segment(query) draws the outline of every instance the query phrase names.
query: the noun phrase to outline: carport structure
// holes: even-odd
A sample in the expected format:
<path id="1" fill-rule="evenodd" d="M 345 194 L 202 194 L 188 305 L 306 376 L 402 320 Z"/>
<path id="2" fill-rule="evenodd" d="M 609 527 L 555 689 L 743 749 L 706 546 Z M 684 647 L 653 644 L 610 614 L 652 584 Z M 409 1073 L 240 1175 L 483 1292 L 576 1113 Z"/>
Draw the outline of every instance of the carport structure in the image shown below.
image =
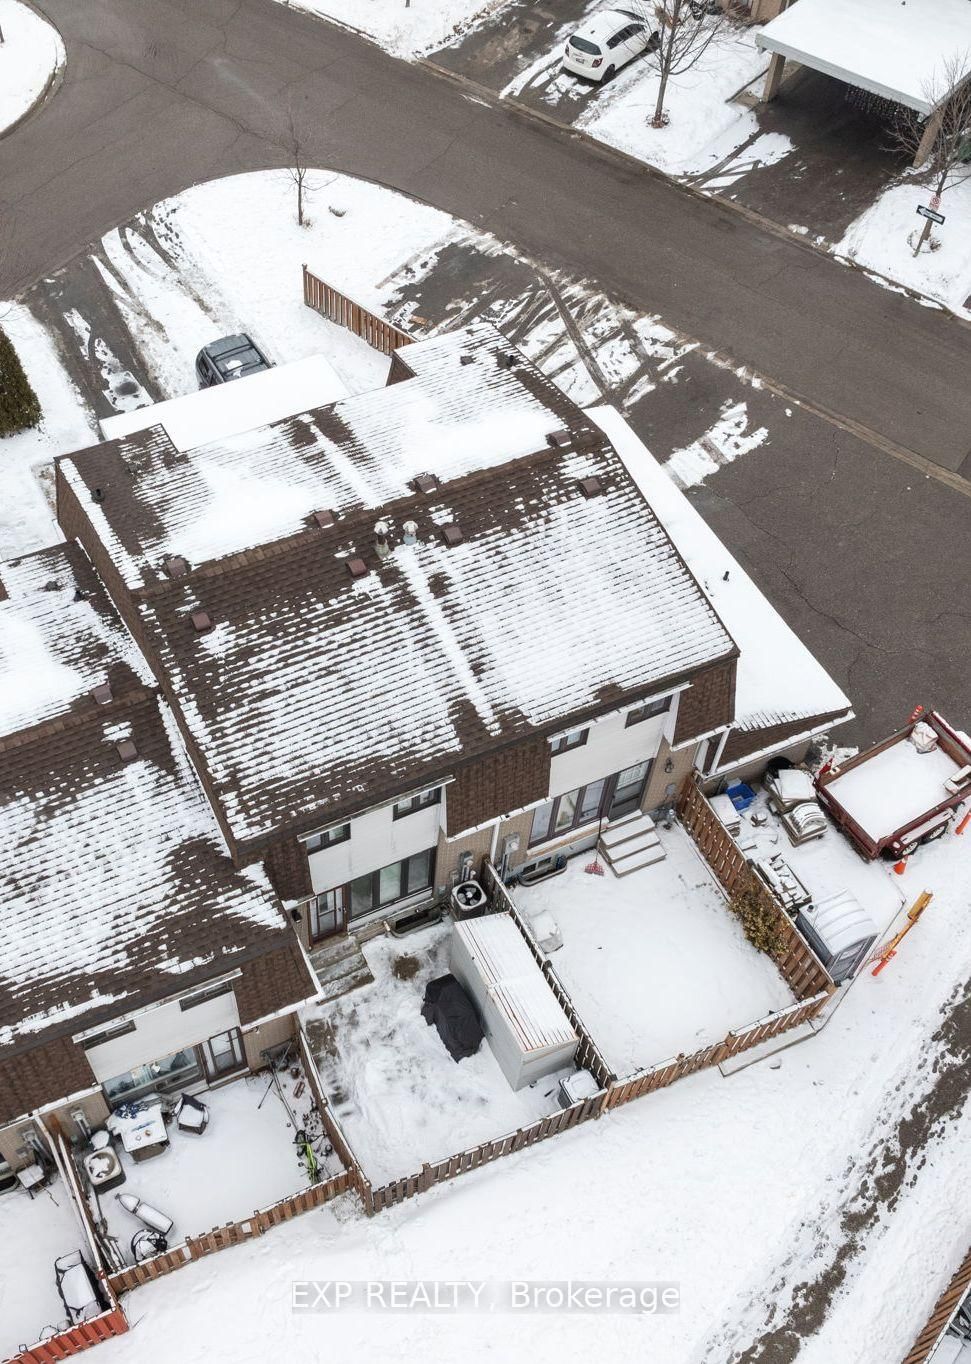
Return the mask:
<path id="1" fill-rule="evenodd" d="M 920 165 L 931 154 L 940 126 L 941 110 L 957 87 L 952 82 L 955 71 L 971 72 L 971 0 L 818 0 L 795 0 L 756 37 L 757 45 L 771 55 L 762 98 L 770 101 L 778 91 L 787 61 L 800 64 L 914 111 L 927 120 L 914 165 Z"/>

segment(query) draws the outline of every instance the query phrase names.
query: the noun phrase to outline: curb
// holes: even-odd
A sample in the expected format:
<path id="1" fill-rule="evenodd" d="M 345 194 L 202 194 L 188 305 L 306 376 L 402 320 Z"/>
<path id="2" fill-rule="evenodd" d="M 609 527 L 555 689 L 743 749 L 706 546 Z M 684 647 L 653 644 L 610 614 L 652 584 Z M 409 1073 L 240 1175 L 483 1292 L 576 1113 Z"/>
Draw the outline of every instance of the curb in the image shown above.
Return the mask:
<path id="1" fill-rule="evenodd" d="M 66 45 L 60 31 L 45 14 L 43 14 L 31 0 L 20 0 L 21 4 L 32 12 L 55 32 L 64 55 L 51 72 L 42 90 L 30 105 L 10 124 L 0 131 L 0 141 L 11 135 L 21 127 L 62 84 L 67 65 L 67 52 Z"/>
<path id="2" fill-rule="evenodd" d="M 914 301 L 941 311 L 964 327 L 971 328 L 971 321 L 940 300 L 921 292 L 829 248 L 819 246 L 804 234 L 792 230 L 734 200 L 702 191 L 690 183 L 603 141 L 588 133 L 514 98 L 504 98 L 495 91 L 428 58 L 422 58 L 415 63 L 467 91 L 493 108 L 510 109 L 522 116 L 583 143 L 592 152 L 596 152 L 631 171 L 638 172 L 678 190 L 696 200 L 721 207 L 771 235 L 797 246 L 816 257 L 825 256 L 848 268 L 859 272 L 895 291 L 900 291 Z"/>

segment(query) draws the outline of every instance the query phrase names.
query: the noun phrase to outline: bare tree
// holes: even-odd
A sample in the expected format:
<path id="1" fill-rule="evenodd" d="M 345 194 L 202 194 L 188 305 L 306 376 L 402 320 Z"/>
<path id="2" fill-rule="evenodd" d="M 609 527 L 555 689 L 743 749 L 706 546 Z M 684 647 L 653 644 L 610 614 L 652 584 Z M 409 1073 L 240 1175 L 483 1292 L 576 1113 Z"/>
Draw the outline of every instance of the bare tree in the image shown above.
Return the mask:
<path id="1" fill-rule="evenodd" d="M 704 0 L 656 0 L 654 11 L 659 27 L 659 40 L 654 52 L 660 80 L 652 127 L 665 126 L 664 104 L 669 80 L 693 68 L 725 25 L 726 13 L 719 5 L 708 3 Z"/>
<path id="2" fill-rule="evenodd" d="M 287 171 L 296 188 L 297 202 L 297 222 L 300 227 L 310 225 L 305 213 L 306 178 L 310 169 L 306 153 L 306 136 L 291 107 L 288 112 L 287 133 L 283 146 L 287 154 Z"/>
<path id="3" fill-rule="evenodd" d="M 939 199 L 945 192 L 971 175 L 971 55 L 964 53 L 945 60 L 934 82 L 923 90 L 924 97 L 932 112 L 925 116 L 913 110 L 903 108 L 892 130 L 893 144 L 923 171 L 923 177 Z M 932 226 L 931 219 L 927 219 L 913 252 L 916 257 L 929 237 Z"/>

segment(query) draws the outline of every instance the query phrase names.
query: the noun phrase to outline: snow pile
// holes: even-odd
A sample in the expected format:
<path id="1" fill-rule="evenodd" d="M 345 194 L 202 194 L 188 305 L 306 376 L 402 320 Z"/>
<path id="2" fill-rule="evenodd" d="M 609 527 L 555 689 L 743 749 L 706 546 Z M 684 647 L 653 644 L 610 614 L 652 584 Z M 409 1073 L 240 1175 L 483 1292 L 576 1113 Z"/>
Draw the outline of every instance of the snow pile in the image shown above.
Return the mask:
<path id="1" fill-rule="evenodd" d="M 65 61 L 64 47 L 57 30 L 31 8 L 17 0 L 0 0 L 0 29 L 4 40 L 0 45 L 0 134 L 25 115 L 42 95 L 55 72 Z"/>
<path id="2" fill-rule="evenodd" d="M 971 170 L 968 177 L 946 189 L 942 197 L 940 210 L 946 223 L 932 226 L 930 239 L 915 258 L 914 249 L 926 220 L 916 212 L 919 205 L 930 204 L 931 188 L 909 175 L 903 182 L 889 187 L 850 227 L 833 249 L 837 254 L 937 300 L 967 318 L 971 314 Z"/>
<path id="3" fill-rule="evenodd" d="M 390 52 L 402 57 L 413 57 L 436 48 L 503 5 L 508 0 L 283 0 L 288 4 L 356 29 L 373 38 Z"/>

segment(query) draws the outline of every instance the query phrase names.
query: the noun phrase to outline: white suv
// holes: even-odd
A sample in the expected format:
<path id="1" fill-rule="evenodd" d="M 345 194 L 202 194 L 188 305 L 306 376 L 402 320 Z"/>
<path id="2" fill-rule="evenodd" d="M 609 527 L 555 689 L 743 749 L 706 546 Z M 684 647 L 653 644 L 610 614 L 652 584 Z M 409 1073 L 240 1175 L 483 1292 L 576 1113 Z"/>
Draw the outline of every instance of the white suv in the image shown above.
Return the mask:
<path id="1" fill-rule="evenodd" d="M 649 47 L 654 36 L 645 18 L 625 9 L 612 8 L 597 11 L 575 31 L 566 44 L 562 61 L 562 70 L 591 81 L 602 83 L 608 80 L 620 69 Z"/>

